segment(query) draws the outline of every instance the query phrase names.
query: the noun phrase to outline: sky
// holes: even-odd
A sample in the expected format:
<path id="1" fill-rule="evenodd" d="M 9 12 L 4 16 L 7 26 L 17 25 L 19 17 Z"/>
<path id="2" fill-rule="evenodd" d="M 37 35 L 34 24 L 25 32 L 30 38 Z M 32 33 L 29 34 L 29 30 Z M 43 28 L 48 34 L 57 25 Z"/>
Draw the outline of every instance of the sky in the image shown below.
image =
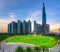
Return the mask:
<path id="1" fill-rule="evenodd" d="M 43 1 L 44 1 L 46 10 L 46 12 L 47 24 L 51 25 L 50 26 L 50 31 L 53 32 L 57 32 L 58 30 L 59 27 L 60 29 L 60 0 L 5 0 L 0 0 L 0 32 L 4 31 L 7 32 L 7 29 L 8 25 L 7 27 L 8 23 L 9 23 L 13 21 L 22 20 L 20 21 L 27 20 L 25 21 L 31 20 L 32 24 L 32 30 L 33 28 L 33 21 L 35 20 L 37 23 L 42 24 L 42 7 Z"/>

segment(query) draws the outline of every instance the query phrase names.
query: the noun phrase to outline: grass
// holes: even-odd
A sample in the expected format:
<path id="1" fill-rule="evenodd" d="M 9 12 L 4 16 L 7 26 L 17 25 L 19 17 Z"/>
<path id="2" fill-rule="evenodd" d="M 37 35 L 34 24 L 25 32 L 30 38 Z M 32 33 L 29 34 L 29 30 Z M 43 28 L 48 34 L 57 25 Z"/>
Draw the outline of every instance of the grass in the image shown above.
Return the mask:
<path id="1" fill-rule="evenodd" d="M 21 36 L 23 35 L 19 36 L 17 35 L 12 37 L 11 37 L 6 40 L 6 42 L 21 42 L 26 43 L 33 44 L 37 46 L 42 46 L 48 48 L 54 47 L 55 46 L 57 41 L 56 40 L 54 37 L 45 36 L 39 35 L 33 36 L 35 35 L 27 35 Z"/>

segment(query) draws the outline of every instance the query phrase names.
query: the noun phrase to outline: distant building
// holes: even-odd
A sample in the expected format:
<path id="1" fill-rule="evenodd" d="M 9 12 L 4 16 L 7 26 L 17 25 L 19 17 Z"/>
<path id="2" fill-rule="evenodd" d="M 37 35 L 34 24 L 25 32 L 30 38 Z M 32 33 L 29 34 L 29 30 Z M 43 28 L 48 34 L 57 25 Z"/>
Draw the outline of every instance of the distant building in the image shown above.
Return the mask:
<path id="1" fill-rule="evenodd" d="M 26 34 L 27 32 L 27 24 L 26 26 L 27 23 L 24 19 L 23 24 L 23 34 Z"/>
<path id="2" fill-rule="evenodd" d="M 18 34 L 22 34 L 23 32 L 22 22 L 19 20 L 18 19 L 17 26 L 17 32 Z"/>
<path id="3" fill-rule="evenodd" d="M 11 34 L 11 33 L 12 29 L 11 31 L 12 25 L 12 23 L 9 23 L 8 26 L 8 33 Z"/>
<path id="4" fill-rule="evenodd" d="M 50 25 L 48 24 L 46 24 L 46 32 L 47 34 L 50 33 Z"/>
<path id="5" fill-rule="evenodd" d="M 35 20 L 34 23 L 34 33 L 37 34 L 37 24 Z"/>
<path id="6" fill-rule="evenodd" d="M 49 33 L 49 26 L 50 25 L 46 24 L 46 17 L 45 6 L 43 2 L 42 14 L 42 33 L 45 34 Z"/>
<path id="7" fill-rule="evenodd" d="M 21 33 L 26 34 L 31 34 L 31 24 L 30 20 L 27 22 L 24 20 L 22 23 L 19 19 L 18 22 L 14 22 L 13 20 L 13 22 L 8 24 L 8 33 L 11 34 L 23 34 Z"/>
<path id="8" fill-rule="evenodd" d="M 42 30 L 42 26 L 41 25 L 36 23 L 36 21 L 34 21 L 34 33 L 36 34 L 40 34 Z"/>
<path id="9" fill-rule="evenodd" d="M 27 23 L 24 19 L 23 24 L 23 33 L 26 34 L 31 34 L 31 24 L 30 19 Z"/>
<path id="10" fill-rule="evenodd" d="M 42 25 L 41 24 L 37 24 L 37 33 L 40 34 L 42 33 Z"/>
<path id="11" fill-rule="evenodd" d="M 11 25 L 12 25 L 11 30 L 12 35 L 13 34 L 16 34 L 17 32 L 17 23 L 13 21 Z"/>
<path id="12" fill-rule="evenodd" d="M 27 26 L 28 28 L 28 34 L 31 34 L 31 23 L 29 19 Z"/>
<path id="13" fill-rule="evenodd" d="M 13 22 L 8 24 L 8 33 L 11 34 L 16 34 L 17 32 L 17 23 L 13 21 Z"/>

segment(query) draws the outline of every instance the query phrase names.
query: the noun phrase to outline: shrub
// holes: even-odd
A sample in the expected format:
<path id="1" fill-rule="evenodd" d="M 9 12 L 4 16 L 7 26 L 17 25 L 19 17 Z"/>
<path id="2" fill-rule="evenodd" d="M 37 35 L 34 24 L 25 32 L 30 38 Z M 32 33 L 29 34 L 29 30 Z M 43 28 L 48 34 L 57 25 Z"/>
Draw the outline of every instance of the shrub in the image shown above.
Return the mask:
<path id="1" fill-rule="evenodd" d="M 24 51 L 29 52 L 33 52 L 32 48 L 30 47 L 26 47 L 26 50 Z"/>
<path id="2" fill-rule="evenodd" d="M 35 46 L 34 48 L 35 52 L 40 52 L 41 49 L 39 48 L 41 47 Z"/>
<path id="3" fill-rule="evenodd" d="M 18 46 L 15 51 L 16 52 L 25 52 L 24 48 L 20 46 Z"/>

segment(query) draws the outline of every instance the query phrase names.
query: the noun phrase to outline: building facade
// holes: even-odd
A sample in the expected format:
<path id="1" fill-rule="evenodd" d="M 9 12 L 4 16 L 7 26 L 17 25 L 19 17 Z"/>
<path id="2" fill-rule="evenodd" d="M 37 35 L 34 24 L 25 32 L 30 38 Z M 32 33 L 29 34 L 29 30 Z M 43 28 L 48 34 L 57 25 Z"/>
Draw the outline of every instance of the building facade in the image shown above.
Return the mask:
<path id="1" fill-rule="evenodd" d="M 24 19 L 23 24 L 23 34 L 27 34 L 27 23 Z"/>
<path id="2" fill-rule="evenodd" d="M 9 23 L 8 26 L 8 33 L 11 34 L 11 33 L 12 29 L 11 31 L 12 25 L 12 23 Z"/>
<path id="3" fill-rule="evenodd" d="M 48 24 L 46 24 L 46 28 L 47 34 L 50 33 L 50 25 Z"/>
<path id="4" fill-rule="evenodd" d="M 28 27 L 28 34 L 31 34 L 31 21 L 29 20 L 27 25 Z"/>
<path id="5" fill-rule="evenodd" d="M 17 34 L 17 23 L 13 21 L 11 24 L 11 33 L 13 34 Z"/>
<path id="6" fill-rule="evenodd" d="M 8 33 L 11 34 L 31 34 L 31 24 L 30 20 L 27 22 L 24 20 L 22 23 L 19 19 L 18 22 L 14 22 L 13 20 L 13 22 L 8 24 Z"/>
<path id="7" fill-rule="evenodd" d="M 45 34 L 49 33 L 49 24 L 46 23 L 46 15 L 44 2 L 43 3 L 42 14 L 42 33 Z"/>
<path id="8" fill-rule="evenodd" d="M 40 34 L 42 30 L 42 26 L 39 24 L 35 22 L 37 21 L 34 21 L 34 33 L 36 34 Z"/>
<path id="9" fill-rule="evenodd" d="M 19 20 L 18 19 L 17 26 L 17 34 L 22 34 L 23 32 L 22 22 Z"/>
<path id="10" fill-rule="evenodd" d="M 23 24 L 23 34 L 31 34 L 31 24 L 30 19 L 27 23 L 24 19 Z"/>
<path id="11" fill-rule="evenodd" d="M 37 34 L 37 24 L 35 20 L 34 23 L 34 33 Z"/>

